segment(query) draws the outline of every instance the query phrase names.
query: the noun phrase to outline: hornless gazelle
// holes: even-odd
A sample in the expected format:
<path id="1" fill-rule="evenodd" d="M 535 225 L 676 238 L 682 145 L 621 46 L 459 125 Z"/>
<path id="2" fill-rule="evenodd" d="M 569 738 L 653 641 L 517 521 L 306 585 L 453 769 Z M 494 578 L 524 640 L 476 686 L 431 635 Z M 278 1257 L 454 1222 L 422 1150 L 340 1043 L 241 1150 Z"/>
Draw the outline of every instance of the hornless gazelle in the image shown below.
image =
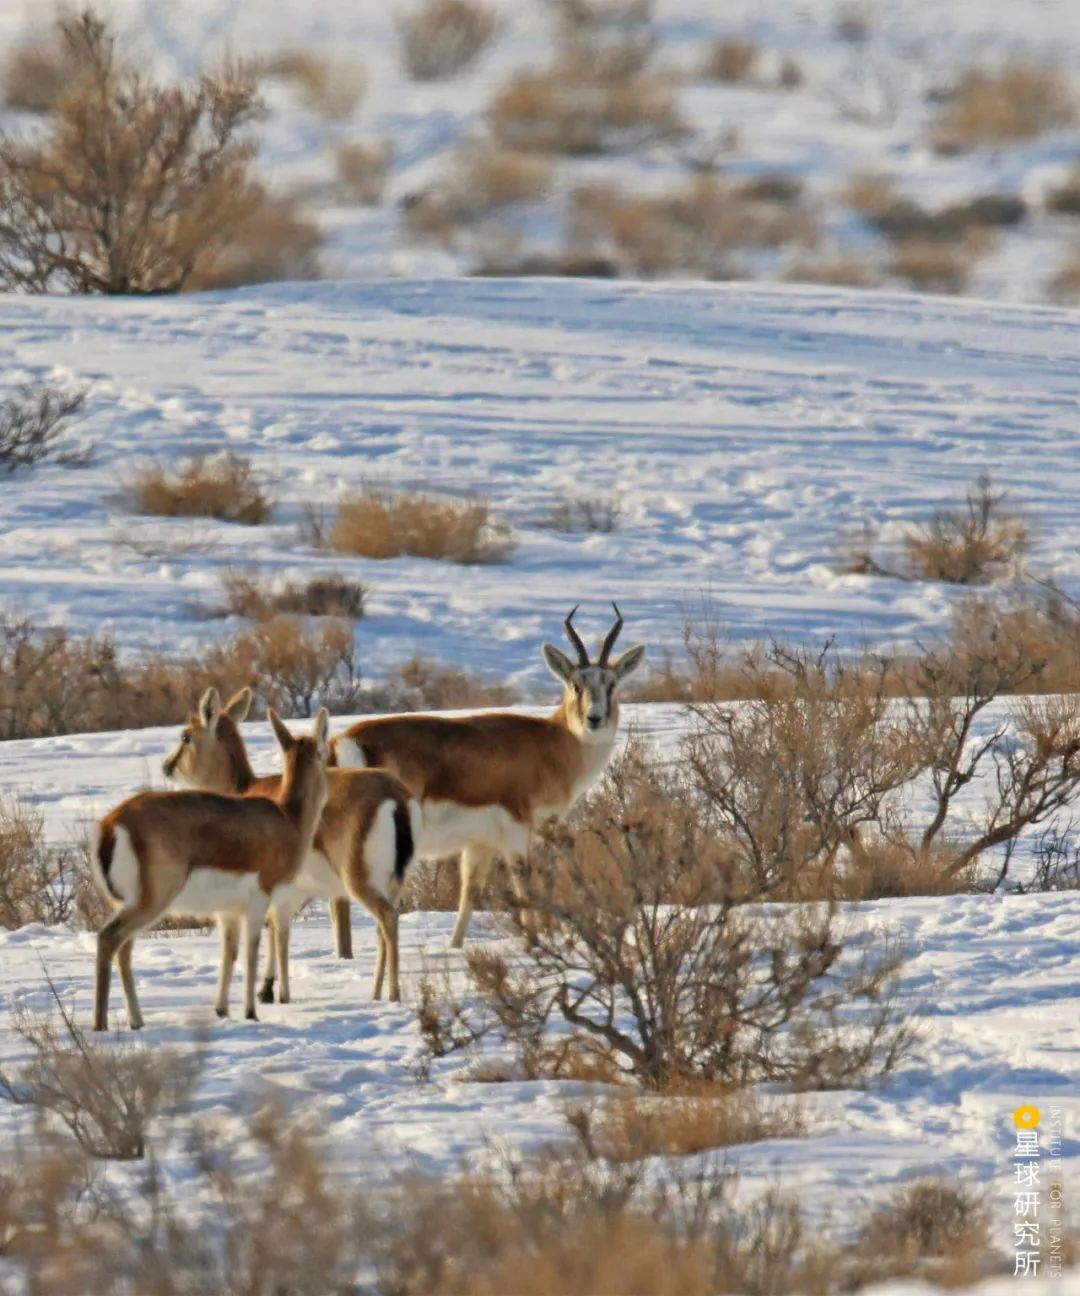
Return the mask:
<path id="1" fill-rule="evenodd" d="M 328 795 L 312 844 L 290 887 L 276 891 L 269 914 L 272 931 L 260 1001 L 272 1002 L 276 968 L 279 1002 L 289 1002 L 288 943 L 290 923 L 296 912 L 310 898 L 357 900 L 370 911 L 376 922 L 378 941 L 372 995 L 380 999 L 385 975 L 389 971 L 389 999 L 399 1000 L 397 898 L 414 854 L 414 843 L 420 828 L 420 808 L 398 779 L 383 770 L 328 770 Z M 163 763 L 164 773 L 193 787 L 244 797 L 275 796 L 282 776 L 254 776 L 237 725 L 245 719 L 251 702 L 251 689 L 242 689 L 222 708 L 216 689 L 206 691 L 182 732 L 179 744 Z"/>
<path id="2" fill-rule="evenodd" d="M 90 862 L 100 889 L 119 910 L 99 929 L 97 950 L 94 1030 L 106 1030 L 112 960 L 118 959 L 131 1029 L 143 1025 L 131 964 L 133 939 L 166 912 L 217 917 L 221 928 L 222 951 L 216 1003 L 218 1016 L 227 1016 L 229 983 L 238 950 L 240 920 L 245 926 L 245 1010 L 248 1019 L 255 1019 L 255 984 L 259 938 L 270 904 L 292 881 L 310 848 L 327 796 L 327 711 L 321 709 L 310 737 L 294 738 L 272 709 L 268 717 L 283 754 L 284 770 L 276 795 L 245 799 L 199 791 L 146 791 L 113 808 L 98 824 Z"/>
<path id="3" fill-rule="evenodd" d="M 472 913 L 475 889 L 481 885 L 496 855 L 503 855 L 513 867 L 527 852 L 532 831 L 545 819 L 565 813 L 604 770 L 613 749 L 618 720 L 617 691 L 645 656 L 643 644 L 629 649 L 613 663 L 608 659 L 624 622 L 614 603 L 616 618 L 594 663 L 573 625 L 574 607 L 563 624 L 577 655 L 576 662 L 548 643 L 543 650 L 547 666 L 565 686 L 560 706 L 548 719 L 508 713 L 491 713 L 459 718 L 425 714 L 387 717 L 358 722 L 331 742 L 331 765 L 382 767 L 397 775 L 422 804 L 424 828 L 417 846 L 420 856 L 437 857 L 462 851 L 460 902 L 450 945 L 461 948 Z"/>

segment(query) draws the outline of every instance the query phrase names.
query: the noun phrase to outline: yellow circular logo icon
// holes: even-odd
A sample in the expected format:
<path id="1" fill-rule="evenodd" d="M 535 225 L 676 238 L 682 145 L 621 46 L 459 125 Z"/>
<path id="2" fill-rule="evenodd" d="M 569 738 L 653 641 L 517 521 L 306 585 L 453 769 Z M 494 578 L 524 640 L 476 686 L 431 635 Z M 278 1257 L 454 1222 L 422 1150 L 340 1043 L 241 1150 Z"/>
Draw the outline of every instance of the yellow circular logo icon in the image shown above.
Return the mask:
<path id="1" fill-rule="evenodd" d="M 1040 1122 L 1040 1112 L 1037 1107 L 1030 1105 L 1021 1105 L 1014 1110 L 1013 1119 L 1016 1126 L 1022 1129 L 1034 1129 Z"/>

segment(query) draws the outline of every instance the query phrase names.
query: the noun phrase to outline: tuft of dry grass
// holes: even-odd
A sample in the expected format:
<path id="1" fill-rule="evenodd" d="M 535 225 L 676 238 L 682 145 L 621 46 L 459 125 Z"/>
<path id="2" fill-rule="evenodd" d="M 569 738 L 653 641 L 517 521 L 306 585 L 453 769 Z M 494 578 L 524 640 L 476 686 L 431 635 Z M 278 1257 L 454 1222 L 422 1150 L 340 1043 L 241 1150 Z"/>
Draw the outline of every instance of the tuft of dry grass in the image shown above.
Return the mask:
<path id="1" fill-rule="evenodd" d="M 904 538 L 904 553 L 907 570 L 914 579 L 938 581 L 961 585 L 978 585 L 990 583 L 1004 573 L 1014 572 L 1029 550 L 1031 539 L 1030 527 L 1024 518 L 1005 506 L 1007 492 L 995 491 L 988 475 L 982 474 L 968 494 L 963 509 L 946 508 L 937 510 L 928 522 L 913 527 Z"/>
<path id="2" fill-rule="evenodd" d="M 889 263 L 889 272 L 901 278 L 918 291 L 955 295 L 963 292 L 967 285 L 972 266 L 972 255 L 965 245 L 955 246 L 924 238 L 905 240 L 896 245 Z"/>
<path id="3" fill-rule="evenodd" d="M 425 0 L 418 7 L 401 19 L 399 25 L 402 59 L 408 75 L 414 80 L 439 80 L 456 76 L 471 68 L 497 35 L 499 24 L 494 10 L 476 0 Z"/>
<path id="4" fill-rule="evenodd" d="M 1080 242 L 1072 247 L 1047 286 L 1048 295 L 1054 300 L 1063 303 L 1069 303 L 1080 300 Z"/>
<path id="5" fill-rule="evenodd" d="M 404 207 L 405 223 L 413 234 L 448 246 L 454 241 L 460 225 L 477 220 L 497 210 L 518 203 L 540 199 L 551 192 L 552 170 L 549 160 L 534 153 L 504 147 L 490 140 L 477 140 L 465 145 L 453 156 L 444 179 L 428 191 L 410 196 Z"/>
<path id="6" fill-rule="evenodd" d="M 644 1158 L 693 1156 L 714 1149 L 780 1138 L 805 1136 L 806 1124 L 801 1112 L 793 1105 L 763 1109 L 753 1091 L 644 1095 L 628 1090 L 602 1102 L 570 1106 L 566 1114 L 567 1121 L 590 1157 L 617 1163 L 638 1162 Z"/>
<path id="7" fill-rule="evenodd" d="M 275 503 L 256 478 L 250 459 L 229 452 L 218 456 L 197 456 L 189 460 L 175 473 L 160 464 L 150 465 L 136 472 L 128 485 L 128 491 L 135 510 L 140 513 L 165 517 L 204 517 L 245 525 L 259 525 L 268 520 Z"/>
<path id="8" fill-rule="evenodd" d="M 840 194 L 840 199 L 845 205 L 866 216 L 876 216 L 892 207 L 897 198 L 895 183 L 891 177 L 879 173 L 867 172 L 857 172 L 848 179 Z"/>
<path id="9" fill-rule="evenodd" d="M 288 82 L 296 88 L 306 106 L 323 118 L 334 120 L 348 118 L 355 113 L 363 97 L 365 86 L 364 74 L 360 68 L 331 61 L 310 50 L 283 50 L 259 61 L 257 70 L 260 76 Z"/>
<path id="10" fill-rule="evenodd" d="M 758 182 L 738 183 L 718 174 L 693 177 L 677 190 L 658 197 L 631 197 L 610 185 L 592 185 L 575 190 L 568 219 L 569 239 L 580 251 L 596 254 L 613 249 L 622 272 L 648 277 L 680 273 L 727 279 L 733 272 L 732 254 L 745 248 L 776 248 L 788 245 L 814 246 L 821 235 L 815 211 L 792 201 L 790 189 L 780 189 L 776 176 L 769 179 L 769 188 L 757 189 Z M 782 197 L 767 196 L 782 191 Z"/>
<path id="11" fill-rule="evenodd" d="M 714 42 L 705 58 L 702 68 L 702 75 L 707 79 L 732 84 L 744 84 L 753 80 L 759 63 L 760 49 L 754 41 L 736 38 L 724 38 Z"/>
<path id="12" fill-rule="evenodd" d="M 1062 185 L 1053 189 L 1047 194 L 1046 205 L 1048 210 L 1062 215 L 1080 216 L 1080 162 L 1079 160 Z"/>
<path id="13" fill-rule="evenodd" d="M 388 687 L 391 697 L 390 709 L 404 711 L 455 710 L 509 706 L 521 700 L 517 691 L 505 683 L 486 681 L 457 667 L 443 666 L 426 658 L 414 657 L 391 670 L 388 676 Z"/>
<path id="14" fill-rule="evenodd" d="M 330 546 L 338 551 L 380 560 L 406 556 L 446 560 L 466 565 L 504 563 L 516 546 L 508 527 L 493 516 L 487 500 L 458 500 L 415 493 L 398 493 L 370 488 L 343 498 L 328 538 Z"/>
<path id="15" fill-rule="evenodd" d="M 262 572 L 238 570 L 227 572 L 223 581 L 226 603 L 222 613 L 236 615 L 257 621 L 268 621 L 281 614 L 333 617 L 357 620 L 364 615 L 367 588 L 337 572 L 328 572 L 303 580 L 278 580 Z"/>
<path id="16" fill-rule="evenodd" d="M 598 154 L 655 140 L 676 138 L 686 131 L 677 111 L 673 87 L 665 77 L 647 73 L 613 76 L 600 75 L 574 62 L 565 62 L 550 69 L 520 72 L 498 93 L 488 113 L 493 135 L 508 148 L 552 154 L 579 155 Z"/>
<path id="17" fill-rule="evenodd" d="M 974 69 L 965 74 L 931 128 L 931 142 L 940 152 L 957 152 L 979 147 L 992 147 L 1028 140 L 1054 129 L 1069 126 L 1075 119 L 1076 106 L 1073 89 L 1062 67 L 1051 64 L 1037 64 L 1016 59 L 993 71 Z"/>
<path id="18" fill-rule="evenodd" d="M 386 141 L 353 141 L 339 147 L 336 154 L 337 188 L 344 199 L 363 205 L 376 205 L 381 201 L 390 167 L 393 161 L 394 153 L 392 145 Z"/>
<path id="19" fill-rule="evenodd" d="M 861 288 L 873 287 L 881 282 L 881 274 L 874 265 L 853 255 L 839 256 L 812 260 L 799 260 L 785 270 L 784 277 L 787 282 Z"/>

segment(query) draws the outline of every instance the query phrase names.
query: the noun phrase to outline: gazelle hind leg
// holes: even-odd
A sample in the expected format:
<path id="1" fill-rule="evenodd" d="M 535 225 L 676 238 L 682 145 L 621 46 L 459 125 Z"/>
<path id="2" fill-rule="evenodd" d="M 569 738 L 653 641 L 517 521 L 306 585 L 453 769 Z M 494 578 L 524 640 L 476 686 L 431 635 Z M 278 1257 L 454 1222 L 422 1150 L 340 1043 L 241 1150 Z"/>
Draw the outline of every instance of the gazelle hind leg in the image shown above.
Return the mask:
<path id="1" fill-rule="evenodd" d="M 218 1016 L 224 1018 L 228 1016 L 228 1004 L 229 988 L 239 948 L 239 920 L 233 915 L 221 915 L 218 920 L 221 939 L 221 951 L 215 1009 Z"/>
<path id="2" fill-rule="evenodd" d="M 161 911 L 136 908 L 121 910 L 106 921 L 98 933 L 95 975 L 95 996 L 93 1028 L 96 1032 L 108 1030 L 108 1004 L 112 965 L 120 950 L 156 919 Z M 133 975 L 129 955 L 121 970 L 126 994 L 129 985 L 134 992 Z M 136 1016 L 131 1022 L 132 1029 L 138 1029 L 143 1022 L 135 999 Z M 128 1005 L 130 1014 L 131 1002 L 129 998 Z"/>
<path id="3" fill-rule="evenodd" d="M 381 1000 L 386 964 L 386 941 L 382 925 L 376 913 L 377 954 L 374 967 L 372 989 L 372 1000 Z"/>
<path id="4" fill-rule="evenodd" d="M 134 980 L 132 962 L 134 938 L 130 938 L 120 947 L 117 958 L 126 1005 L 130 1030 L 142 1029 L 143 1019 Z"/>
<path id="5" fill-rule="evenodd" d="M 255 1005 L 255 989 L 258 971 L 258 950 L 261 933 L 269 905 L 269 897 L 259 889 L 248 903 L 244 921 L 245 957 L 245 1018 L 249 1020 L 258 1020 Z"/>
<path id="6" fill-rule="evenodd" d="M 495 854 L 488 846 L 477 843 L 465 846 L 460 858 L 461 883 L 458 913 L 449 946 L 456 949 L 462 948 L 473 910 L 476 893 L 486 878 Z"/>

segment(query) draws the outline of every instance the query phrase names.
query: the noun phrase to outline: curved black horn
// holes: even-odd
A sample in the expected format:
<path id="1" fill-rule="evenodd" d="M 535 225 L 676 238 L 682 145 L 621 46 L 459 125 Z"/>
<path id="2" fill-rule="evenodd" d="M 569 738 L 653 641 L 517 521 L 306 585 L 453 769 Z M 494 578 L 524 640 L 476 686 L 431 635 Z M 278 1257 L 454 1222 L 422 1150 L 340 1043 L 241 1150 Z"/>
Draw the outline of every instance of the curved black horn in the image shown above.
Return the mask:
<path id="1" fill-rule="evenodd" d="M 603 666 L 607 666 L 609 655 L 621 631 L 623 624 L 623 619 L 617 606 L 612 600 L 612 605 L 616 616 L 616 620 L 604 641 L 597 664 Z"/>
<path id="2" fill-rule="evenodd" d="M 580 605 L 575 605 L 564 621 L 564 627 L 568 638 L 578 654 L 578 666 L 590 666 L 589 652 L 572 624 L 572 619 Z"/>

